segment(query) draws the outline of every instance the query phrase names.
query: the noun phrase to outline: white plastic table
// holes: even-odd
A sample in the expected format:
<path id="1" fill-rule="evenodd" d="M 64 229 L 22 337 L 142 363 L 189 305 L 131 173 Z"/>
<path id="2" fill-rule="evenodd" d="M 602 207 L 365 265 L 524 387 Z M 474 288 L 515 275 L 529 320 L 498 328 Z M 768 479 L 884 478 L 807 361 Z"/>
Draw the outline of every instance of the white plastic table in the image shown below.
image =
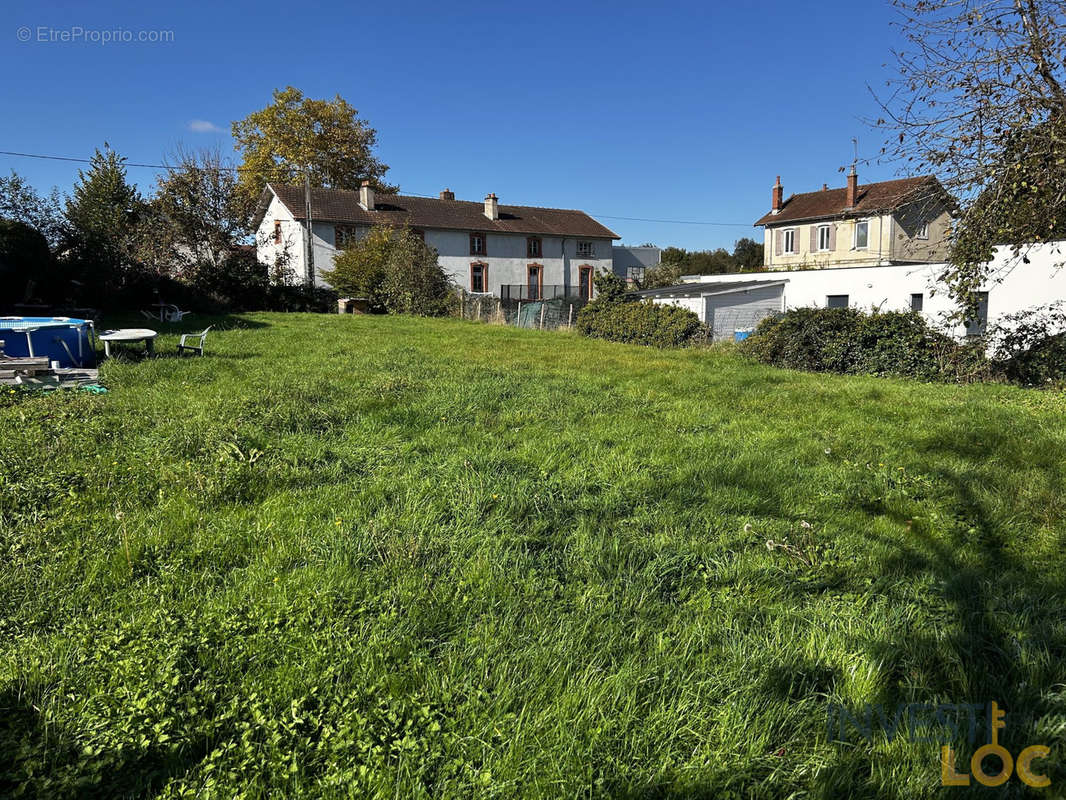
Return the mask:
<path id="1" fill-rule="evenodd" d="M 119 329 L 102 333 L 99 338 L 104 344 L 105 356 L 110 357 L 111 353 L 110 344 L 123 342 L 127 343 L 144 341 L 146 352 L 150 356 L 154 351 L 154 339 L 157 335 L 156 331 L 149 329 Z"/>

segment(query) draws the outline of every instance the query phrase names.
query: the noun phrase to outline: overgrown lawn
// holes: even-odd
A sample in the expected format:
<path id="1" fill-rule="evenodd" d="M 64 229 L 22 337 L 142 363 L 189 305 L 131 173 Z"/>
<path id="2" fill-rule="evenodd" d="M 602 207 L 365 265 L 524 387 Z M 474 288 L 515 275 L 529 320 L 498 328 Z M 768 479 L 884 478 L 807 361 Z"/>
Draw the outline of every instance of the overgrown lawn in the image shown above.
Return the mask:
<path id="1" fill-rule="evenodd" d="M 997 701 L 1009 711 L 1000 739 L 1015 755 L 1028 744 L 1050 744 L 1052 757 L 1034 764 L 1062 791 L 1066 724 L 1065 403 L 1061 395 L 988 385 L 961 387 L 795 373 L 755 365 L 728 351 L 662 351 L 450 320 L 258 314 L 220 320 L 204 359 L 171 357 L 176 334 L 162 337 L 159 359 L 108 362 L 100 372 L 110 394 L 1 395 L 0 404 L 0 794 L 51 797 L 922 797 L 965 791 L 940 789 L 939 744 L 877 734 L 834 742 L 825 729 L 830 707 Z M 973 746 L 956 735 L 960 769 L 988 736 L 982 727 Z"/>

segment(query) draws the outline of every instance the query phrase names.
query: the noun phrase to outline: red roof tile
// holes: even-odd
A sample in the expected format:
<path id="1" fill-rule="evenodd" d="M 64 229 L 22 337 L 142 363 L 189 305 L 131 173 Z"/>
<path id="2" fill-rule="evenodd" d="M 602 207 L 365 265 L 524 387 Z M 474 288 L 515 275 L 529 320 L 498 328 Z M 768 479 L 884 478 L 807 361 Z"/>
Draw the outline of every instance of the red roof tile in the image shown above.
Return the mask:
<path id="1" fill-rule="evenodd" d="M 946 192 L 934 176 L 921 176 L 859 185 L 857 189 L 857 201 L 854 208 L 846 208 L 846 188 L 831 189 L 791 195 L 784 203 L 779 214 L 768 213 L 755 222 L 754 226 L 771 225 L 820 218 L 862 216 L 877 212 L 891 211 L 924 196 L 943 196 Z"/>

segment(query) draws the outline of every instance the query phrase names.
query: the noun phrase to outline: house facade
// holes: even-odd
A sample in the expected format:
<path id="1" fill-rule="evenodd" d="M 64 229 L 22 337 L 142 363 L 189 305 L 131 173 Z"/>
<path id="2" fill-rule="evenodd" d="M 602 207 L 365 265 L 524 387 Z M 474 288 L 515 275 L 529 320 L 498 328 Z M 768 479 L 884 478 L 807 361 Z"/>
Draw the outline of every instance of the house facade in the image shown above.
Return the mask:
<path id="1" fill-rule="evenodd" d="M 473 294 L 487 294 L 514 299 L 536 299 L 556 297 L 593 297 L 593 276 L 613 270 L 612 245 L 619 236 L 579 210 L 500 205 L 494 193 L 487 196 L 483 203 L 457 200 L 447 188 L 436 198 L 377 195 L 366 181 L 359 191 L 313 188 L 310 193 L 313 269 L 307 258 L 307 198 L 303 187 L 267 185 L 258 206 L 257 251 L 260 262 L 286 270 L 297 280 L 328 286 L 322 275 L 346 243 L 362 237 L 376 224 L 410 228 L 437 252 L 440 265 L 457 286 Z"/>
<path id="2" fill-rule="evenodd" d="M 771 210 L 754 224 L 764 228 L 764 268 L 778 270 L 932 263 L 945 261 L 951 224 L 952 199 L 935 178 L 927 176 L 860 185 L 854 166 L 847 176 L 847 187 L 831 189 L 826 185 L 819 191 L 797 194 L 784 199 L 780 175 L 773 188 Z"/>
<path id="3" fill-rule="evenodd" d="M 652 245 L 634 246 L 624 246 L 614 245 L 613 250 L 613 269 L 615 274 L 631 283 L 640 283 L 644 281 L 647 270 L 656 266 L 661 262 L 661 249 Z"/>

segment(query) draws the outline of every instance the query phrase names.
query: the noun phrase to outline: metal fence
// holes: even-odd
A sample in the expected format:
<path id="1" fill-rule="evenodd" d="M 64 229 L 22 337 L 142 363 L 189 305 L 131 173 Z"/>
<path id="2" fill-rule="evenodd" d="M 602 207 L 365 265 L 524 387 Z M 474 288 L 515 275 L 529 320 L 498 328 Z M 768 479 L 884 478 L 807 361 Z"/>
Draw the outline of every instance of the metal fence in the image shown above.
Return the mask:
<path id="1" fill-rule="evenodd" d="M 542 285 L 514 284 L 510 285 L 504 284 L 501 288 L 501 299 L 505 301 L 531 301 L 565 299 L 584 300 L 580 287 L 571 285 L 546 284 Z"/>
<path id="2" fill-rule="evenodd" d="M 500 299 L 489 293 L 471 293 L 459 291 L 458 316 L 472 321 L 487 322 L 493 322 L 500 324 L 507 322 L 503 310 Z"/>
<path id="3" fill-rule="evenodd" d="M 530 298 L 517 291 L 513 293 L 501 290 L 501 297 L 496 297 L 491 294 L 460 292 L 457 316 L 473 321 L 512 325 L 520 327 L 552 330 L 573 328 L 577 314 L 589 301 L 577 295 L 573 287 L 565 287 L 567 291 L 552 292 L 552 296 L 547 296 L 547 289 L 556 287 L 545 287 L 544 297 Z"/>
<path id="4" fill-rule="evenodd" d="M 513 316 L 508 322 L 519 327 L 556 330 L 561 329 L 571 329 L 576 321 L 578 312 L 590 301 L 577 297 L 560 297 L 551 299 L 520 301 L 514 303 Z"/>

